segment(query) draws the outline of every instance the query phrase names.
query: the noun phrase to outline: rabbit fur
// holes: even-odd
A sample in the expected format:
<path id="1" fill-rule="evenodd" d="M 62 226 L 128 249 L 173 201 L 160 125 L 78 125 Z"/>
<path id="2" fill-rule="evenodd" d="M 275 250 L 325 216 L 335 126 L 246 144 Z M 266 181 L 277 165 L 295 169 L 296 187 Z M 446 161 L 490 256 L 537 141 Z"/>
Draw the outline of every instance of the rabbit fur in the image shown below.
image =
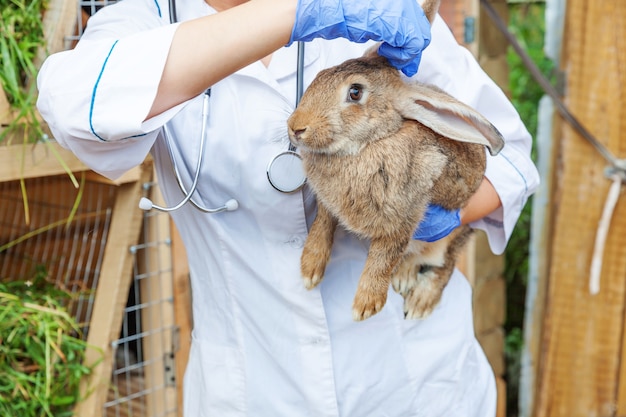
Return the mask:
<path id="1" fill-rule="evenodd" d="M 501 134 L 482 115 L 435 87 L 407 80 L 372 48 L 366 55 L 320 72 L 304 93 L 298 106 L 287 121 L 290 140 L 300 151 L 308 183 L 316 196 L 318 208 L 301 256 L 301 270 L 305 287 L 311 289 L 320 283 L 330 257 L 335 229 L 339 225 L 370 242 L 368 256 L 358 284 L 352 308 L 353 319 L 359 321 L 378 313 L 384 306 L 390 284 L 404 299 L 405 318 L 425 318 L 437 304 L 454 268 L 458 255 L 471 233 L 469 225 L 461 226 L 439 241 L 428 243 L 411 239 L 413 233 L 423 218 L 428 204 L 436 204 L 450 210 L 463 208 L 483 180 L 486 163 L 485 146 L 494 155 L 505 145 Z"/>

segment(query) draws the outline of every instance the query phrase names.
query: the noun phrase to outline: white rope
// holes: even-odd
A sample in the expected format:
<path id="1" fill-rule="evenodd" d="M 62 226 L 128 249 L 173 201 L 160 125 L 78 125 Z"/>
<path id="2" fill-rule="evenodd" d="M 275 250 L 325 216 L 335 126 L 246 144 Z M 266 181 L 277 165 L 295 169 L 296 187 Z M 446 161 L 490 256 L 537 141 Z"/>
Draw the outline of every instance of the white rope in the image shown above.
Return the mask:
<path id="1" fill-rule="evenodd" d="M 594 250 L 591 265 L 589 285 L 589 290 L 592 295 L 599 293 L 600 289 L 600 277 L 601 273 L 604 249 L 612 216 L 621 191 L 622 179 L 619 175 L 615 174 L 610 177 L 613 181 L 610 188 L 599 224 L 596 237 Z"/>

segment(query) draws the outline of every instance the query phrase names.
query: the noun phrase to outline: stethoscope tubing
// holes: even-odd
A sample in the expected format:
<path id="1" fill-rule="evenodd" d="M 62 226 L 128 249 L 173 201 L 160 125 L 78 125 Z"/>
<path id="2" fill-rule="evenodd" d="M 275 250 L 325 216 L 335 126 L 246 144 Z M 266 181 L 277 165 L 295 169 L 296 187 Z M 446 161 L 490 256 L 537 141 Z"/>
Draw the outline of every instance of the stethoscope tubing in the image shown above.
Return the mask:
<path id="1" fill-rule="evenodd" d="M 298 47 L 297 54 L 297 62 L 296 85 L 296 107 L 298 106 L 300 101 L 303 94 L 303 85 L 304 57 L 304 42 L 298 40 L 297 47 Z M 289 145 L 289 151 L 295 152 L 296 148 L 291 142 Z"/>
<path id="2" fill-rule="evenodd" d="M 176 206 L 166 208 L 164 207 L 158 207 L 164 211 L 173 211 L 182 207 L 185 203 L 189 202 L 195 207 L 201 211 L 209 214 L 225 211 L 232 211 L 238 207 L 236 200 L 230 200 L 226 202 L 224 206 L 213 209 L 206 208 L 195 201 L 192 197 L 196 190 L 204 157 L 204 149 L 206 141 L 206 133 L 208 122 L 208 118 L 210 110 L 210 96 L 211 90 L 207 89 L 204 94 L 203 98 L 202 113 L 203 121 L 201 129 L 201 139 L 195 174 L 190 188 L 190 192 L 187 191 L 182 181 L 181 175 L 168 138 L 172 136 L 169 133 L 169 128 L 167 124 L 164 126 L 166 146 L 170 157 L 178 186 L 185 196 Z"/>
<path id="3" fill-rule="evenodd" d="M 171 137 L 167 123 L 164 126 L 164 140 L 170 158 L 177 183 L 184 196 L 185 197 L 174 206 L 167 207 L 154 204 L 148 198 L 142 198 L 140 202 L 141 209 L 155 209 L 164 212 L 171 212 L 179 209 L 189 202 L 195 207 L 203 212 L 212 214 L 224 211 L 232 211 L 238 208 L 238 204 L 236 200 L 232 199 L 228 200 L 223 206 L 212 209 L 203 206 L 196 202 L 192 197 L 196 190 L 199 180 L 201 168 L 203 164 L 204 154 L 204 150 L 206 142 L 206 133 L 210 108 L 210 88 L 204 92 L 202 108 L 202 119 L 200 147 L 194 177 L 188 193 L 182 181 L 179 168 L 173 153 L 169 139 Z"/>
<path id="4" fill-rule="evenodd" d="M 144 210 L 155 209 L 164 212 L 172 212 L 179 209 L 189 202 L 200 211 L 207 213 L 218 213 L 224 211 L 232 211 L 238 209 L 238 202 L 233 199 L 228 200 L 223 206 L 212 209 L 202 206 L 192 198 L 196 191 L 204 158 L 204 150 L 206 141 L 207 129 L 210 107 L 210 100 L 211 90 L 209 87 L 205 92 L 203 96 L 201 138 L 198 158 L 196 164 L 196 168 L 192 183 L 188 192 L 184 185 L 178 167 L 169 139 L 171 136 L 167 122 L 163 127 L 164 139 L 169 156 L 172 162 L 172 166 L 177 184 L 184 196 L 176 205 L 169 207 L 157 205 L 147 198 L 142 198 L 138 206 Z M 304 49 L 304 42 L 299 41 L 297 45 L 296 106 L 299 104 L 303 91 Z M 305 176 L 296 188 L 289 189 L 285 189 L 274 183 L 270 174 L 270 168 L 274 160 L 272 160 L 267 171 L 268 179 L 271 185 L 280 192 L 289 193 L 299 190 L 307 180 Z M 176 0 L 168 0 L 170 20 L 172 24 L 177 22 L 176 7 Z M 300 160 L 300 156 L 296 152 L 296 148 L 293 144 L 289 143 L 289 150 L 280 154 L 275 159 L 286 154 L 291 155 Z"/>
<path id="5" fill-rule="evenodd" d="M 267 178 L 271 186 L 275 189 L 283 193 L 292 193 L 301 189 L 306 182 L 306 177 L 302 169 L 302 161 L 301 157 L 297 152 L 297 148 L 290 142 L 287 150 L 275 156 L 269 163 L 266 170 Z M 304 51 L 305 46 L 304 42 L 299 41 L 297 45 L 297 62 L 296 85 L 296 107 L 298 106 L 303 93 Z M 291 167 L 296 167 L 288 172 L 283 171 L 285 166 L 283 162 L 278 162 L 279 160 L 288 162 Z"/>
<path id="6" fill-rule="evenodd" d="M 204 157 L 204 149 L 206 141 L 206 133 L 208 122 L 211 90 L 210 88 L 205 91 L 203 98 L 202 111 L 202 119 L 201 136 L 199 152 L 194 177 L 188 193 L 184 184 L 183 184 L 176 160 L 173 153 L 169 139 L 171 137 L 167 122 L 163 127 L 164 140 L 172 165 L 176 181 L 184 196 L 182 200 L 176 205 L 169 207 L 162 206 L 154 204 L 151 200 L 145 197 L 141 198 L 139 203 L 139 207 L 144 210 L 154 209 L 164 212 L 172 212 L 181 208 L 188 202 L 201 211 L 207 213 L 218 213 L 224 211 L 232 211 L 238 209 L 238 202 L 233 199 L 228 200 L 223 206 L 212 209 L 202 206 L 192 198 L 197 188 Z M 176 7 L 175 0 L 168 0 L 170 21 L 172 24 L 177 22 Z"/>

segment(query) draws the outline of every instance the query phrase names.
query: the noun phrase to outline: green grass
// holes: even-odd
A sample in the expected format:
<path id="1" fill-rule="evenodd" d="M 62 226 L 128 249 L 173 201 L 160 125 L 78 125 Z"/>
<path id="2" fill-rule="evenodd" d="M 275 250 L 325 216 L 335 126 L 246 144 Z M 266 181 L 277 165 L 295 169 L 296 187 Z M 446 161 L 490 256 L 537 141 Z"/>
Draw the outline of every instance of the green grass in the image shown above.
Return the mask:
<path id="1" fill-rule="evenodd" d="M 0 143 L 8 137 L 19 137 L 23 143 L 35 143 L 43 136 L 43 131 L 36 108 L 36 85 L 35 81 L 38 70 L 35 63 L 36 58 L 41 48 L 45 48 L 45 43 L 42 19 L 42 15 L 47 6 L 47 0 L 0 0 L 0 83 L 6 94 L 10 105 L 15 114 L 9 125 L 0 131 Z"/>
<path id="2" fill-rule="evenodd" d="M 6 94 L 12 113 L 10 120 L 7 125 L 0 126 L 0 144 L 28 144 L 43 143 L 50 146 L 50 142 L 36 107 L 37 93 L 36 79 L 39 69 L 36 63 L 37 58 L 46 48 L 42 16 L 48 6 L 48 0 L 0 0 L 0 85 Z M 22 175 L 20 179 L 26 224 L 30 223 L 30 212 L 24 179 Z M 79 185 L 75 177 L 53 147 L 49 146 L 53 156 L 64 169 L 77 189 Z M 77 198 L 75 205 L 79 202 Z"/>
<path id="3" fill-rule="evenodd" d="M 46 281 L 46 271 L 39 267 L 30 280 L 24 281 L 13 281 L 0 283 L 0 416 L 36 417 L 67 417 L 73 415 L 72 407 L 80 398 L 79 389 L 81 378 L 91 373 L 91 368 L 83 364 L 87 344 L 81 337 L 79 326 L 66 310 L 66 305 L 71 303 L 72 295 L 55 287 Z"/>

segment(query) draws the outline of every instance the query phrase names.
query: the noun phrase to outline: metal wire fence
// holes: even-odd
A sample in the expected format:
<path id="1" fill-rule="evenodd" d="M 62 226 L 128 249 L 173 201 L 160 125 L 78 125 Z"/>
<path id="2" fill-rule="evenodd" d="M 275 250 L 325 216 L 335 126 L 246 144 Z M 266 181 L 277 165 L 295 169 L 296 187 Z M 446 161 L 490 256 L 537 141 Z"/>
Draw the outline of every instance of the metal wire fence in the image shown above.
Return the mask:
<path id="1" fill-rule="evenodd" d="M 69 225 L 66 220 L 76 199 L 77 191 L 65 175 L 50 177 L 39 177 L 25 180 L 31 220 L 26 223 L 20 181 L 0 182 L 0 229 L 2 242 L 19 242 L 0 252 L 0 277 L 27 279 L 35 268 L 43 266 L 47 273 L 47 280 L 74 295 L 70 310 L 82 327 L 83 335 L 86 339 L 90 332 L 106 332 L 111 329 L 98 328 L 98 324 L 92 322 L 92 312 L 98 288 L 110 285 L 100 274 L 116 197 L 116 186 L 96 181 L 84 181 L 81 200 Z M 140 243 L 129 248 L 133 258 L 133 275 L 118 339 L 112 343 L 115 354 L 110 386 L 102 415 L 143 417 L 178 416 L 174 367 L 174 354 L 177 349 L 177 328 L 174 321 L 173 304 L 172 261 L 169 219 L 165 213 L 144 213 Z M 152 188 L 150 184 L 144 184 L 146 196 Z"/>

